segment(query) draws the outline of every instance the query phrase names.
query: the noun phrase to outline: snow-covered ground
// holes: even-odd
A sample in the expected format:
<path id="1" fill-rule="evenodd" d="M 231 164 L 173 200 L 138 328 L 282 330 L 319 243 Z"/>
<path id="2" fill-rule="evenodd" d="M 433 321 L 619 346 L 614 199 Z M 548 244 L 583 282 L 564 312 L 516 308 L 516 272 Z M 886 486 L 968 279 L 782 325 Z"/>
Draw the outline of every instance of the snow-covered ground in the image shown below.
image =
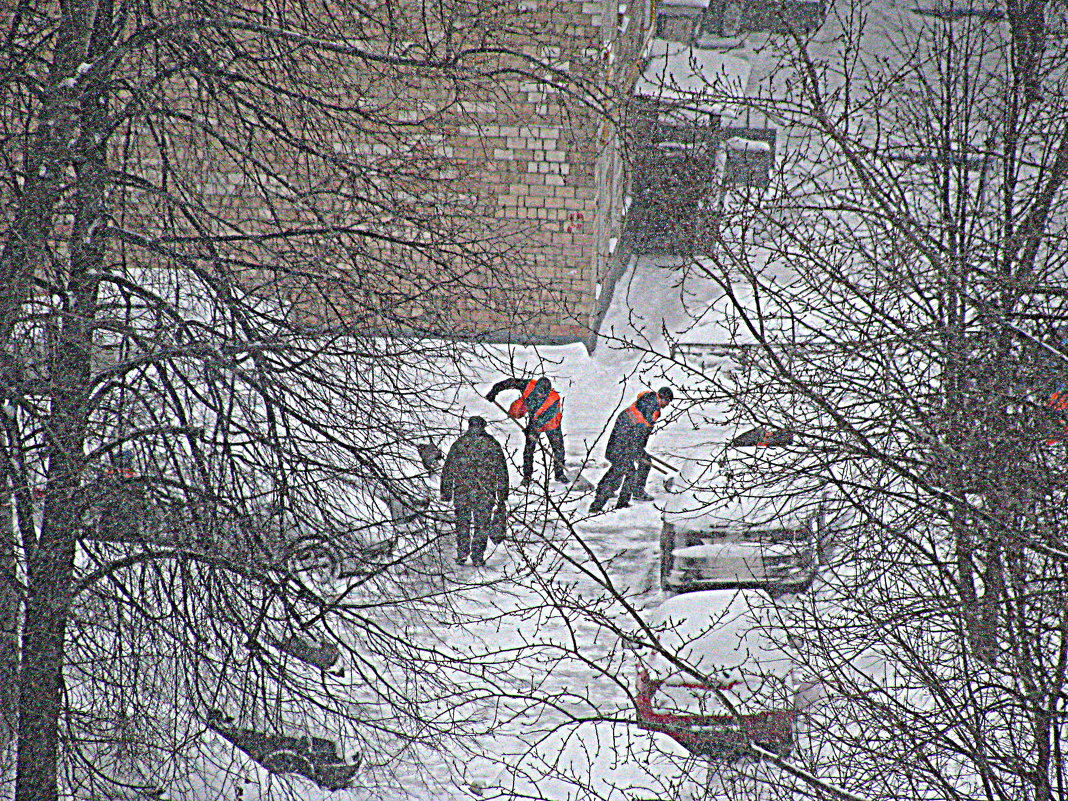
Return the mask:
<path id="1" fill-rule="evenodd" d="M 496 621 L 489 627 L 471 627 L 469 634 L 497 647 L 524 642 L 559 642 L 563 650 L 573 650 L 572 636 L 591 663 L 602 659 L 606 672 L 622 671 L 617 683 L 580 661 L 565 658 L 551 679 L 569 692 L 573 707 L 553 720 L 553 710 L 532 709 L 525 729 L 522 717 L 495 741 L 483 744 L 491 756 L 468 761 L 461 775 L 466 784 L 439 798 L 471 798 L 471 786 L 526 793 L 536 797 L 565 799 L 583 797 L 586 780 L 594 792 L 605 797 L 634 798 L 634 788 L 664 789 L 649 779 L 667 766 L 638 763 L 631 756 L 639 751 L 651 758 L 658 749 L 640 746 L 651 737 L 630 724 L 594 723 L 572 725 L 567 716 L 632 715 L 624 686 L 633 686 L 633 667 L 619 652 L 619 645 L 587 620 L 564 612 L 543 617 L 535 630 Z M 585 465 L 582 475 L 594 484 L 604 472 L 603 448 L 616 414 L 632 402 L 639 391 L 669 384 L 685 393 L 678 376 L 666 375 L 657 353 L 666 353 L 665 333 L 679 331 L 691 319 L 681 300 L 675 272 L 652 261 L 642 261 L 626 274 L 617 287 L 595 353 L 589 354 L 583 346 L 495 348 L 494 362 L 505 360 L 531 375 L 546 373 L 564 398 L 563 428 L 569 469 Z M 565 554 L 575 562 L 562 562 L 553 578 L 558 586 L 571 586 L 574 594 L 595 599 L 604 595 L 603 583 L 584 574 L 583 567 L 595 559 L 608 564 L 610 580 L 639 606 L 657 604 L 661 598 L 657 581 L 660 514 L 656 501 L 590 518 L 586 512 L 591 495 L 558 494 L 563 512 L 573 523 L 575 541 L 565 546 Z M 465 414 L 480 414 L 495 422 L 490 429 L 503 440 L 518 468 L 523 441 L 520 430 L 473 390 L 461 399 Z M 681 446 L 692 446 L 702 435 L 687 424 L 659 425 L 650 442 L 650 452 L 670 462 Z M 654 496 L 663 495 L 663 474 L 651 473 L 647 488 Z M 658 746 L 682 755 L 682 749 L 658 734 Z M 538 743 L 535 739 L 554 722 L 565 726 Z M 500 376 L 488 373 L 476 388 L 483 393 Z M 516 558 L 497 550 L 489 560 L 489 565 Z M 531 602 L 529 598 L 515 598 L 517 609 Z M 639 344 L 637 349 L 623 346 L 624 341 Z"/>
<path id="2" fill-rule="evenodd" d="M 542 533 L 560 549 L 536 567 L 543 583 L 522 580 L 530 554 L 518 546 L 490 548 L 487 576 L 520 576 L 520 582 L 466 589 L 463 602 L 472 610 L 491 610 L 490 619 L 446 634 L 453 645 L 464 639 L 473 651 L 498 652 L 520 647 L 542 658 L 528 672 L 538 686 L 531 699 L 557 694 L 555 709 L 514 699 L 494 709 L 502 722 L 495 735 L 479 743 L 482 754 L 456 754 L 397 792 L 396 799 L 416 797 L 445 801 L 476 796 L 575 799 L 687 798 L 702 791 L 709 765 L 689 758 L 671 739 L 638 730 L 627 692 L 633 690 L 634 664 L 617 639 L 584 615 L 562 607 L 561 596 L 571 603 L 605 604 L 607 584 L 637 608 L 656 606 L 663 598 L 658 585 L 658 545 L 661 521 L 658 501 L 591 517 L 587 511 L 592 495 L 550 486 L 556 515 L 544 506 L 544 489 L 512 490 L 519 525 L 537 526 L 547 516 L 551 521 Z M 548 375 L 564 399 L 563 429 L 569 468 L 595 484 L 607 467 L 602 451 L 614 417 L 642 391 L 670 384 L 682 398 L 687 393 L 685 371 L 664 363 L 670 339 L 690 326 L 695 308 L 711 302 L 719 290 L 704 286 L 705 297 L 681 296 L 677 271 L 648 260 L 635 263 L 618 285 L 594 354 L 581 345 L 546 347 L 493 346 L 486 348 L 484 366 L 474 368 L 475 383 L 456 398 L 457 421 L 476 414 L 484 416 L 511 457 L 513 487 L 518 483 L 523 440 L 520 429 L 481 396 L 502 376 L 498 364 L 513 364 L 515 375 Z M 693 454 L 723 435 L 694 426 L 692 416 L 674 418 L 668 413 L 651 438 L 649 451 L 670 463 L 681 453 Z M 662 499 L 664 474 L 651 473 L 647 490 Z M 535 480 L 545 475 L 542 461 L 535 471 Z M 597 564 L 607 567 L 605 576 L 596 575 Z M 578 720 L 617 717 L 617 722 Z M 503 397 L 505 407 L 515 393 Z M 558 662 L 546 669 L 545 659 Z"/>
<path id="3" fill-rule="evenodd" d="M 490 619 L 447 634 L 489 652 L 523 648 L 560 663 L 547 668 L 544 661 L 530 668 L 531 698 L 556 697 L 555 707 L 536 704 L 524 708 L 521 697 L 494 707 L 501 724 L 494 735 L 479 742 L 480 753 L 462 753 L 429 767 L 429 774 L 398 791 L 389 801 L 417 797 L 442 801 L 473 798 L 613 799 L 761 798 L 758 791 L 738 792 L 730 768 L 691 759 L 670 738 L 641 731 L 634 724 L 628 693 L 634 685 L 633 662 L 601 625 L 575 609 L 585 601 L 595 610 L 611 586 L 636 609 L 651 608 L 663 600 L 657 582 L 660 515 L 657 501 L 594 517 L 587 516 L 590 496 L 552 492 L 561 520 L 544 530 L 562 551 L 538 568 L 545 568 L 543 595 L 536 580 L 467 590 L 463 600 L 472 609 L 492 610 Z M 729 339 L 722 293 L 713 282 L 687 282 L 688 295 L 680 292 L 678 271 L 650 260 L 632 265 L 617 287 L 594 354 L 579 345 L 552 347 L 491 346 L 484 350 L 484 363 L 473 368 L 474 383 L 456 397 L 457 422 L 474 413 L 486 417 L 512 457 L 515 482 L 523 442 L 519 428 L 480 396 L 501 377 L 500 364 L 512 365 L 512 375 L 548 375 L 564 398 L 563 428 L 569 466 L 594 484 L 604 471 L 603 447 L 614 417 L 642 390 L 670 384 L 681 398 L 687 398 L 687 372 L 665 358 L 675 337 L 706 343 Z M 723 435 L 705 420 L 717 410 L 705 408 L 704 415 L 668 415 L 651 440 L 650 452 L 670 462 L 682 454 L 704 456 Z M 520 547 L 493 550 L 488 561 L 491 571 L 521 576 L 530 568 Z M 892 30 L 911 5 L 903 2 L 879 5 L 879 22 Z M 538 504 L 517 491 L 520 518 L 532 526 Z M 768 65 L 754 64 L 749 88 L 769 79 Z M 662 476 L 652 473 L 648 490 L 663 497 Z M 791 320 L 818 332 L 818 319 Z M 834 29 L 828 25 L 824 47 L 832 47 Z M 604 575 L 594 576 L 592 566 L 605 566 Z M 618 614 L 618 603 L 605 613 Z M 530 614 L 542 602 L 541 614 Z"/>
<path id="4" fill-rule="evenodd" d="M 547 499 L 543 487 L 519 490 L 522 430 L 483 396 L 495 382 L 506 376 L 548 376 L 563 398 L 563 429 L 569 470 L 595 484 L 605 471 L 604 446 L 616 415 L 641 391 L 670 384 L 680 402 L 667 410 L 650 441 L 649 452 L 671 464 L 682 455 L 707 457 L 724 436 L 721 410 L 691 408 L 692 373 L 668 357 L 677 340 L 705 343 L 735 341 L 722 288 L 687 271 L 685 292 L 680 288 L 682 269 L 665 260 L 643 259 L 633 262 L 616 287 L 593 354 L 580 344 L 560 346 L 486 345 L 465 371 L 471 383 L 449 399 L 457 436 L 470 415 L 484 416 L 512 459 L 514 527 L 552 542 L 549 547 L 490 546 L 485 573 L 475 576 L 470 568 L 457 568 L 459 605 L 471 614 L 465 626 L 426 635 L 475 654 L 503 654 L 523 651 L 532 664 L 516 661 L 510 679 L 531 682 L 530 698 L 495 699 L 485 712 L 500 725 L 468 751 L 426 761 L 419 774 L 400 778 L 394 792 L 350 790 L 329 797 L 365 801 L 450 801 L 473 798 L 604 799 L 622 801 L 710 798 L 739 792 L 732 768 L 689 757 L 671 738 L 638 730 L 628 693 L 634 690 L 634 657 L 588 613 L 603 604 L 606 614 L 620 614 L 620 604 L 609 600 L 610 590 L 640 611 L 663 601 L 657 574 L 664 473 L 652 472 L 647 487 L 655 501 L 591 517 L 587 511 L 592 495 L 550 485 Z M 768 75 L 755 63 L 747 86 L 734 89 L 744 92 Z M 743 45 L 728 55 L 736 61 L 754 57 Z M 309 799 L 327 796 L 298 778 Z M 545 453 L 541 453 L 535 480 L 545 477 Z M 740 790 L 748 798 L 762 797 L 751 785 Z M 505 408 L 516 395 L 507 393 L 499 399 Z M 739 285 L 737 296 L 744 302 L 748 288 Z M 437 444 L 447 451 L 451 438 Z M 256 796 L 248 786 L 243 798 Z"/>
<path id="5" fill-rule="evenodd" d="M 674 342 L 726 343 L 752 340 L 730 327 L 730 304 L 714 281 L 702 280 L 687 268 L 686 291 L 680 289 L 682 269 L 663 260 L 643 259 L 633 262 L 616 287 L 593 354 L 580 344 L 560 346 L 486 345 L 465 371 L 471 383 L 448 400 L 458 436 L 470 415 L 484 416 L 512 459 L 513 534 L 543 538 L 550 546 L 491 546 L 485 571 L 475 576 L 472 568 L 456 568 L 458 604 L 471 615 L 465 626 L 427 633 L 427 638 L 483 655 L 525 653 L 511 668 L 512 688 L 530 680 L 531 695 L 487 700 L 485 716 L 499 725 L 467 751 L 426 759 L 418 775 L 401 776 L 394 791 L 352 789 L 329 796 L 347 801 L 455 801 L 474 798 L 601 799 L 620 801 L 762 797 L 758 782 L 745 784 L 732 767 L 689 757 L 671 738 L 638 730 L 629 696 L 635 681 L 633 656 L 589 613 L 603 607 L 607 615 L 620 615 L 619 597 L 635 609 L 647 610 L 661 603 L 658 557 L 664 473 L 651 472 L 647 488 L 655 501 L 591 517 L 587 511 L 592 496 L 552 485 L 519 490 L 522 430 L 483 396 L 495 382 L 506 376 L 548 376 L 564 399 L 563 428 L 569 470 L 595 484 L 607 467 L 602 454 L 614 418 L 642 390 L 671 385 L 681 402 L 668 410 L 651 439 L 648 451 L 670 463 L 682 456 L 708 457 L 731 423 L 715 408 L 692 409 L 693 374 L 668 357 Z M 744 43 L 728 57 L 754 60 L 744 92 L 769 79 L 768 69 Z M 295 778 L 309 799 L 327 795 Z M 536 481 L 546 475 L 544 452 L 535 471 Z M 741 284 L 736 295 L 743 304 L 750 292 Z M 505 408 L 516 395 L 510 392 L 499 399 Z M 749 765 L 750 783 L 763 767 Z M 446 451 L 452 439 L 437 443 Z M 781 278 L 764 271 L 767 281 Z"/>
<path id="6" fill-rule="evenodd" d="M 569 470 L 595 484 L 607 467 L 602 452 L 615 416 L 643 390 L 671 384 L 680 402 L 667 410 L 650 439 L 649 451 L 670 463 L 722 439 L 722 433 L 696 426 L 693 414 L 676 414 L 687 402 L 686 372 L 664 358 L 674 337 L 690 326 L 695 311 L 716 298 L 716 287 L 699 285 L 698 296 L 680 294 L 678 271 L 649 259 L 634 263 L 618 284 L 594 354 L 580 344 L 561 346 L 487 346 L 467 371 L 473 381 L 451 403 L 458 436 L 468 415 L 482 415 L 511 458 L 513 535 L 524 542 L 489 547 L 486 570 L 448 565 L 456 577 L 455 601 L 469 622 L 445 630 L 424 632 L 427 644 L 467 652 L 488 662 L 509 660 L 507 687 L 496 684 L 500 697 L 473 700 L 469 706 L 495 725 L 493 735 L 479 739 L 472 750 L 443 756 L 425 755 L 418 774 L 401 775 L 393 791 L 354 789 L 328 794 L 295 776 L 292 784 L 305 799 L 331 798 L 349 801 L 450 801 L 473 798 L 610 799 L 684 799 L 703 796 L 710 764 L 691 758 L 671 738 L 638 730 L 629 696 L 635 681 L 634 655 L 591 612 L 619 617 L 622 597 L 635 609 L 648 610 L 663 601 L 658 578 L 658 552 L 665 473 L 652 472 L 646 487 L 655 501 L 591 517 L 587 511 L 593 493 L 538 482 L 545 477 L 545 453 L 537 457 L 534 487 L 518 488 L 523 440 L 520 428 L 482 395 L 502 377 L 501 364 L 519 376 L 547 375 L 564 398 L 563 430 Z M 272 796 L 270 776 L 249 766 L 245 776 L 260 776 L 243 787 L 243 799 Z M 516 393 L 498 399 L 506 408 Z M 529 697 L 515 690 L 529 682 Z M 446 451 L 453 439 L 447 438 L 438 444 Z"/>

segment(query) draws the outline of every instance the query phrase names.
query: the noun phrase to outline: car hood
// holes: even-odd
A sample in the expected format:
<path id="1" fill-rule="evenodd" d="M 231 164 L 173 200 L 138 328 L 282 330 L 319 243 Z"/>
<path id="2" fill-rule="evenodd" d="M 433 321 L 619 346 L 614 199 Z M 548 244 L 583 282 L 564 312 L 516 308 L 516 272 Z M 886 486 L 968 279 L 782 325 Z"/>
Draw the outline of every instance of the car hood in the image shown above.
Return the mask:
<path id="1" fill-rule="evenodd" d="M 683 558 L 713 560 L 734 560 L 759 564 L 780 557 L 797 559 L 798 547 L 792 544 L 747 542 L 738 542 L 728 541 L 688 546 L 673 549 L 672 554 L 676 557 Z"/>

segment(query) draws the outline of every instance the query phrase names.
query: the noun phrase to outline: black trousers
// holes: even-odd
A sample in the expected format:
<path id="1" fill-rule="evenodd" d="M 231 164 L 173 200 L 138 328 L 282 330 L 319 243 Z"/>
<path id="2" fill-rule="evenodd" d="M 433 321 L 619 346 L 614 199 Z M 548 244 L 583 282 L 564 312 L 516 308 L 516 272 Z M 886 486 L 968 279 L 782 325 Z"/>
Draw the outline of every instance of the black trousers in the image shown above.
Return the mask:
<path id="1" fill-rule="evenodd" d="M 547 439 L 551 450 L 555 476 L 559 480 L 567 477 L 564 469 L 565 461 L 565 454 L 564 441 L 560 427 L 543 432 L 531 431 L 524 432 L 526 437 L 523 455 L 522 476 L 525 481 L 529 481 L 533 474 L 533 459 L 539 433 L 543 433 Z"/>
<path id="2" fill-rule="evenodd" d="M 619 492 L 618 504 L 628 504 L 633 494 L 642 494 L 650 471 L 650 465 L 643 460 L 637 458 L 611 462 L 608 472 L 602 477 L 597 486 L 592 507 L 600 510 L 615 493 Z"/>
<path id="3" fill-rule="evenodd" d="M 465 559 L 469 553 L 474 561 L 482 561 L 487 545 L 488 536 L 491 528 L 494 500 L 492 496 L 459 496 L 454 497 L 455 527 L 457 543 L 457 559 Z"/>

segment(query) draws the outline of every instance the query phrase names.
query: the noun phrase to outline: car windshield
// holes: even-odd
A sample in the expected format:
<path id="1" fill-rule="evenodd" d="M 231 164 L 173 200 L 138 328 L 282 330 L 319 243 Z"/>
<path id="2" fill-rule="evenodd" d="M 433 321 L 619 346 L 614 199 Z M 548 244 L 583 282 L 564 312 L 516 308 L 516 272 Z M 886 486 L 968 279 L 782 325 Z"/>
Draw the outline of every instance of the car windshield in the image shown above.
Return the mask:
<path id="1" fill-rule="evenodd" d="M 723 442 L 725 447 L 717 460 L 678 461 L 679 471 L 672 479 L 661 504 L 665 522 L 675 526 L 676 530 L 732 532 L 745 540 L 748 531 L 807 531 L 812 517 L 817 514 L 827 494 L 827 474 L 824 456 L 801 447 L 792 433 L 769 437 L 766 429 L 747 431 Z M 769 445 L 734 445 L 738 439 L 744 443 L 770 441 Z M 787 435 L 794 437 L 787 446 Z"/>

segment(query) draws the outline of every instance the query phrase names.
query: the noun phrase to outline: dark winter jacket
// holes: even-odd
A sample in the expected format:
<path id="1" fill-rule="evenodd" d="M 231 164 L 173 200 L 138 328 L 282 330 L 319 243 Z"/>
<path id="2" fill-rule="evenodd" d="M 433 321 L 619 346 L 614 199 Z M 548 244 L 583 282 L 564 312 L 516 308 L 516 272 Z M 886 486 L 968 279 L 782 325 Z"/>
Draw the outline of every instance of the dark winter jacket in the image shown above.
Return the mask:
<path id="1" fill-rule="evenodd" d="M 458 497 L 487 502 L 493 500 L 504 505 L 509 491 L 509 479 L 507 463 L 501 445 L 491 436 L 483 431 L 469 431 L 459 437 L 449 450 L 442 469 L 440 486 L 442 496 L 446 501 Z"/>
<path id="2" fill-rule="evenodd" d="M 646 457 L 645 449 L 653 426 L 660 414 L 660 403 L 656 393 L 647 391 L 640 394 L 634 404 L 618 414 L 606 447 L 605 456 L 611 463 L 622 463 Z"/>

